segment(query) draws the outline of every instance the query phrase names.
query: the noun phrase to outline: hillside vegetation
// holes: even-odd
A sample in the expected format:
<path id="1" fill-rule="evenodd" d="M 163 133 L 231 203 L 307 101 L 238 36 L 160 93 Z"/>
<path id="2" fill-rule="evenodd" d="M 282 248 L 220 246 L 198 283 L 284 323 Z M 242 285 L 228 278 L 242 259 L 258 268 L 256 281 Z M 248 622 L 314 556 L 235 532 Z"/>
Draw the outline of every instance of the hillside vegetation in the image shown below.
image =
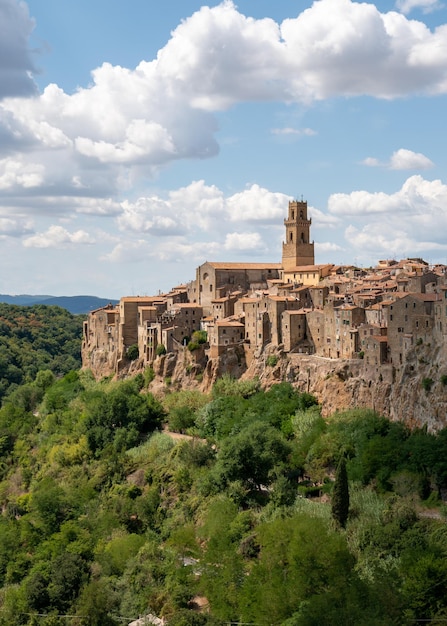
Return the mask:
<path id="1" fill-rule="evenodd" d="M 138 617 L 152 612 L 175 626 L 221 624 L 236 621 L 259 625 L 398 625 L 447 618 L 447 528 L 440 496 L 447 486 L 447 430 L 434 435 L 393 423 L 368 410 L 343 412 L 324 420 L 314 398 L 282 382 L 263 392 L 257 380 L 239 381 L 226 377 L 219 380 L 208 397 L 196 391 L 170 391 L 160 401 L 149 392 L 153 372 L 149 370 L 125 381 L 95 380 L 88 372 L 73 371 L 58 379 L 49 371 L 39 371 L 34 381 L 16 389 L 0 408 L 0 624 L 96 626 L 127 624 Z M 191 436 L 180 441 L 161 431 L 163 425 Z M 193 607 L 208 602 L 209 612 L 198 613 Z"/>
<path id="2" fill-rule="evenodd" d="M 19 306 L 0 303 L 0 400 L 18 386 L 34 380 L 39 370 L 48 369 L 57 375 L 62 375 L 81 366 L 80 345 L 82 334 L 83 317 L 73 315 L 63 308 L 39 305 L 29 306 Z"/>

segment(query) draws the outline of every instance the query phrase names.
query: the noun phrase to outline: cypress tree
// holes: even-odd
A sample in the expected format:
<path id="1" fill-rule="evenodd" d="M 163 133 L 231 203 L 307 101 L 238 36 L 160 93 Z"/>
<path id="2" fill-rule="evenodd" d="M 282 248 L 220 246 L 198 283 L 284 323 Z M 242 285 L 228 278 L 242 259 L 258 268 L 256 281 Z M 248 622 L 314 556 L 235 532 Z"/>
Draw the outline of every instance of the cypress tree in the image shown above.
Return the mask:
<path id="1" fill-rule="evenodd" d="M 345 527 L 349 512 L 349 489 L 345 458 L 342 458 L 337 468 L 332 494 L 331 508 L 332 516 L 338 525 L 343 528 Z"/>

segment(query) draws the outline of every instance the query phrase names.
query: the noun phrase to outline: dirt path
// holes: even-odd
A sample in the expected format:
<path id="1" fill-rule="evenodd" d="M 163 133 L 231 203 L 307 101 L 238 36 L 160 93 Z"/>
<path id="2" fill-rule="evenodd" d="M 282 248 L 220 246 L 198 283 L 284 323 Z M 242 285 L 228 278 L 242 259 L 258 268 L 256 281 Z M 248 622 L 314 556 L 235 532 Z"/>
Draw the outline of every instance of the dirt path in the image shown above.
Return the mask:
<path id="1" fill-rule="evenodd" d="M 167 427 L 163 427 L 163 433 L 169 436 L 174 440 L 176 441 L 183 440 L 191 440 L 198 441 L 202 443 L 207 443 L 206 439 L 202 439 L 197 437 L 179 433 L 171 431 L 169 431 Z"/>

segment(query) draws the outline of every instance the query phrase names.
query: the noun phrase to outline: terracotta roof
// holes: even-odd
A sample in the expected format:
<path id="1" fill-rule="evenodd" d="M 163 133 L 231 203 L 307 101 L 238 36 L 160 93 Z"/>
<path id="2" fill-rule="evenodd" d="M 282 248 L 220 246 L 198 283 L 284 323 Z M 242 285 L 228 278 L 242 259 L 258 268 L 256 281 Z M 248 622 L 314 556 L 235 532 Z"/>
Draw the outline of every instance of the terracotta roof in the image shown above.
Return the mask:
<path id="1" fill-rule="evenodd" d="M 122 297 L 119 302 L 136 302 L 134 303 L 143 302 L 158 302 L 162 303 L 164 300 L 165 295 L 161 295 L 157 296 L 132 296 Z"/>
<path id="2" fill-rule="evenodd" d="M 206 262 L 206 264 L 211 265 L 215 269 L 274 269 L 278 269 L 278 271 L 282 267 L 280 263 L 249 263 L 215 262 Z"/>
<path id="3" fill-rule="evenodd" d="M 174 308 L 195 308 L 202 309 L 202 306 L 196 303 L 176 303 L 174 306 Z"/>
<path id="4" fill-rule="evenodd" d="M 297 266 L 296 266 L 286 270 L 284 270 L 284 273 L 295 273 L 304 272 L 317 271 L 321 269 L 326 268 L 333 267 L 332 264 L 321 264 L 317 265 Z"/>
<path id="5" fill-rule="evenodd" d="M 439 300 L 439 295 L 436 293 L 411 293 L 406 295 L 412 296 L 416 298 L 425 302 L 433 302 Z"/>

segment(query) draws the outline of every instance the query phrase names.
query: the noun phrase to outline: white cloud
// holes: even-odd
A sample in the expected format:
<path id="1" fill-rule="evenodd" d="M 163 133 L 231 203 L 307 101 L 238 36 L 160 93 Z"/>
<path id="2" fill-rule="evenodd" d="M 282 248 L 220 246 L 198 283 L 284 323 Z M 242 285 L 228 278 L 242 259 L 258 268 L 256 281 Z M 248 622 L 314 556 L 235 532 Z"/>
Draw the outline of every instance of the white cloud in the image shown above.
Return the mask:
<path id="1" fill-rule="evenodd" d="M 390 162 L 390 168 L 396 170 L 419 169 L 431 169 L 434 165 L 431 160 L 421 153 L 417 153 L 406 149 L 400 149 L 392 154 Z"/>
<path id="2" fill-rule="evenodd" d="M 345 237 L 350 246 L 361 256 L 373 253 L 377 257 L 385 253 L 403 257 L 408 254 L 420 254 L 447 249 L 444 234 L 447 228 L 447 186 L 439 180 L 428 181 L 417 175 L 407 179 L 400 190 L 392 194 L 357 191 L 347 194 L 335 194 L 330 197 L 328 203 L 328 211 L 346 223 Z"/>
<path id="3" fill-rule="evenodd" d="M 215 185 L 208 186 L 201 180 L 179 189 L 170 191 L 166 199 L 157 196 L 141 197 L 135 202 L 126 201 L 122 203 L 123 214 L 118 218 L 118 224 L 121 230 L 150 233 L 157 236 L 179 235 L 195 231 L 207 231 L 224 218 L 225 204 L 223 194 Z"/>
<path id="4" fill-rule="evenodd" d="M 414 169 L 425 170 L 434 167 L 434 163 L 427 157 L 421 153 L 417 153 L 407 149 L 402 148 L 394 152 L 391 156 L 389 162 L 380 162 L 377 158 L 369 157 L 362 161 L 362 164 L 371 167 L 384 167 L 393 170 L 407 170 Z"/>
<path id="5" fill-rule="evenodd" d="M 375 167 L 384 166 L 377 158 L 373 157 L 366 157 L 362 162 L 362 164 L 367 166 L 370 167 Z"/>
<path id="6" fill-rule="evenodd" d="M 233 222 L 252 222 L 276 224 L 283 218 L 290 198 L 286 194 L 272 192 L 255 184 L 244 191 L 225 198 L 223 192 L 214 185 L 207 185 L 201 179 L 179 189 L 170 191 L 167 198 L 157 196 L 141 197 L 135 202 L 126 201 L 122 202 L 122 213 L 117 219 L 119 227 L 123 231 L 146 233 L 157 236 L 185 235 L 200 232 L 219 231 L 223 234 L 226 227 Z"/>
<path id="7" fill-rule="evenodd" d="M 90 245 L 95 243 L 95 241 L 87 232 L 80 230 L 71 233 L 62 227 L 61 226 L 53 225 L 44 233 L 39 233 L 23 240 L 23 245 L 28 248 L 59 248 L 74 245 Z"/>
<path id="8" fill-rule="evenodd" d="M 279 219 L 284 216 L 284 212 L 291 197 L 285 194 L 272 192 L 254 183 L 250 188 L 235 194 L 227 199 L 227 207 L 230 221 L 260 222 L 258 221 L 277 223 Z"/>
<path id="9" fill-rule="evenodd" d="M 92 84 L 69 95 L 56 85 L 49 85 L 39 97 L 26 99 L 12 98 L 3 100 L 0 110 L 0 136 L 8 143 L 32 142 L 39 151 L 50 180 L 56 179 L 66 191 L 78 178 L 86 185 L 92 162 L 96 163 L 96 182 L 91 178 L 92 196 L 101 182 L 114 190 L 124 180 L 122 165 L 152 177 L 158 166 L 177 159 L 213 157 L 219 151 L 215 136 L 218 127 L 213 112 L 225 109 L 236 103 L 254 101 L 310 102 L 334 96 L 368 95 L 381 98 L 392 98 L 417 93 L 434 94 L 447 92 L 447 26 L 441 26 L 431 32 L 426 25 L 396 12 L 381 13 L 374 5 L 343 0 L 318 0 L 297 17 L 278 24 L 270 19 L 256 19 L 243 16 L 229 0 L 215 7 L 203 7 L 180 24 L 154 60 L 143 61 L 133 70 L 105 63 L 92 72 Z M 23 16 L 11 26 L 14 36 L 24 32 L 22 24 L 32 24 L 14 0 L 2 0 L 4 6 L 14 6 Z M 272 132 L 280 136 L 312 136 L 313 129 L 278 128 Z M 63 172 L 71 172 L 69 179 Z"/>
<path id="10" fill-rule="evenodd" d="M 0 237 L 21 237 L 24 235 L 31 233 L 33 229 L 30 221 L 22 219 L 15 219 L 4 217 L 0 217 Z"/>
<path id="11" fill-rule="evenodd" d="M 242 233 L 235 232 L 227 234 L 225 239 L 224 248 L 229 251 L 249 251 L 251 252 L 255 250 L 259 252 L 265 250 L 265 246 L 259 233 L 254 232 L 250 233 Z"/>
<path id="12" fill-rule="evenodd" d="M 34 163 L 25 163 L 19 159 L 11 158 L 0 160 L 0 190 L 6 190 L 16 187 L 28 189 L 41 186 L 43 182 L 44 166 Z"/>
<path id="13" fill-rule="evenodd" d="M 282 136 L 294 136 L 298 137 L 307 136 L 313 136 L 317 134 L 317 132 L 310 128 L 306 128 L 298 129 L 290 127 L 285 127 L 283 128 L 275 128 L 271 130 L 272 134 Z"/>
<path id="14" fill-rule="evenodd" d="M 425 13 L 429 13 L 433 11 L 438 10 L 444 7 L 443 3 L 439 2 L 439 0 L 396 0 L 396 7 L 405 14 L 411 13 L 410 12 L 415 9 L 421 9 Z"/>
<path id="15" fill-rule="evenodd" d="M 323 252 L 326 253 L 338 252 L 344 249 L 338 244 L 331 242 L 315 242 L 315 247 L 318 253 L 319 253 Z"/>

